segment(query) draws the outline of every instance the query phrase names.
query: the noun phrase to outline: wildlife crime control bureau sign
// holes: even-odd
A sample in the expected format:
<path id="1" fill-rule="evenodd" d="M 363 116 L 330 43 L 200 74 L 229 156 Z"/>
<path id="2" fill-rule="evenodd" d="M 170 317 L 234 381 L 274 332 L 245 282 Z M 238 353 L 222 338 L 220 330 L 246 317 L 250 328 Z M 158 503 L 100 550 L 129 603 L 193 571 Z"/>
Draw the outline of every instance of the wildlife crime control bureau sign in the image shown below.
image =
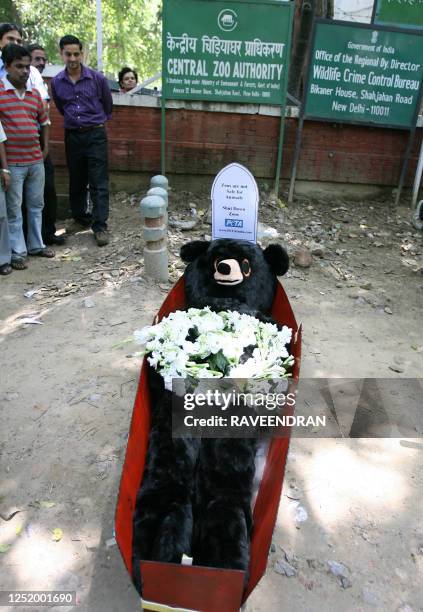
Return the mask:
<path id="1" fill-rule="evenodd" d="M 228 2 L 217 0 L 164 0 L 163 15 L 163 90 L 165 98 L 172 99 L 242 102 L 256 104 L 283 104 L 285 100 L 289 53 L 288 47 L 290 39 L 293 5 L 279 0 L 264 0 L 257 2 L 250 0 L 232 0 Z"/>
<path id="2" fill-rule="evenodd" d="M 409 128 L 415 125 L 421 96 L 421 86 L 423 75 L 423 37 L 419 32 L 365 24 L 351 24 L 350 22 L 318 20 L 315 25 L 305 102 L 305 117 L 359 123 L 374 124 L 402 128 Z"/>
<path id="3" fill-rule="evenodd" d="M 409 28 L 423 28 L 423 0 L 375 0 L 374 9 L 374 15 L 373 19 L 374 23 L 399 26 Z"/>

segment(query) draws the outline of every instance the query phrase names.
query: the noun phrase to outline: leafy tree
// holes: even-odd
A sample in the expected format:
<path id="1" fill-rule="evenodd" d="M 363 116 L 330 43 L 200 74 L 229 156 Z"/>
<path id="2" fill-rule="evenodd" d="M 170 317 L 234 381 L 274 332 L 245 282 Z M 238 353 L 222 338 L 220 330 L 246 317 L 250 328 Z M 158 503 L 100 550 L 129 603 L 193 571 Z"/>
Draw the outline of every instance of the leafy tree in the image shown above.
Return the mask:
<path id="1" fill-rule="evenodd" d="M 147 78 L 161 69 L 161 0 L 102 0 L 103 28 L 103 64 L 105 73 L 115 79 L 121 66 L 128 65 L 137 70 L 141 79 Z M 85 61 L 95 69 L 97 63 L 96 44 L 96 0 L 38 0 L 34 3 L 30 0 L 0 0 L 6 5 L 1 13 L 1 21 L 11 21 L 16 22 L 23 27 L 26 43 L 36 42 L 45 47 L 50 63 L 61 63 L 58 48 L 58 41 L 64 34 L 73 34 L 79 37 L 84 45 L 86 56 Z"/>

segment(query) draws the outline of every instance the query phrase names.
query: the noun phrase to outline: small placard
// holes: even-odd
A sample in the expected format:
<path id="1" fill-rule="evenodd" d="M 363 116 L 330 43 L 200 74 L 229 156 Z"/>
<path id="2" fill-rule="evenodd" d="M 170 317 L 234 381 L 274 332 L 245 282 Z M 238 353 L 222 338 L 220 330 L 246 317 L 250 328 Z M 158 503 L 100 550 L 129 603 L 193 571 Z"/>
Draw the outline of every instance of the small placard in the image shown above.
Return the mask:
<path id="1" fill-rule="evenodd" d="M 237 163 L 231 163 L 221 170 L 217 175 L 213 183 L 211 194 L 212 202 L 212 239 L 226 238 L 250 241 L 255 243 L 257 238 L 257 227 L 259 194 L 256 182 L 252 174 L 243 166 Z"/>

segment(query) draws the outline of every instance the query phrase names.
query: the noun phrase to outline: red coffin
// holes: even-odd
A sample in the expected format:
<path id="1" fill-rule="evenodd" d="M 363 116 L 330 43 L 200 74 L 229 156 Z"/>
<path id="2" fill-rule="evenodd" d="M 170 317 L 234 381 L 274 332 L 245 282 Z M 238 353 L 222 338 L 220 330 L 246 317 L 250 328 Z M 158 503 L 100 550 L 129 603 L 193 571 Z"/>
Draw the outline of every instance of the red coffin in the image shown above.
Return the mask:
<path id="1" fill-rule="evenodd" d="M 229 570 L 146 561 L 140 563 L 143 586 L 143 609 L 159 610 L 179 609 L 203 612 L 237 612 L 264 574 L 279 504 L 290 438 L 274 438 L 270 443 L 263 475 L 253 511 L 254 525 L 251 546 L 248 584 L 244 587 L 244 572 L 237 570 Z M 146 372 L 147 363 L 145 358 L 142 365 L 133 412 L 115 516 L 115 530 L 117 543 L 128 571 L 132 577 L 132 528 L 136 497 L 144 472 L 150 426 L 150 400 Z M 295 358 L 293 378 L 298 380 L 301 355 L 301 328 L 297 324 L 287 296 L 279 282 L 271 314 L 278 323 L 289 326 L 293 331 L 293 340 L 291 344 L 291 352 Z M 185 308 L 184 280 L 183 276 L 171 290 L 161 307 L 155 320 L 159 321 L 171 312 Z"/>

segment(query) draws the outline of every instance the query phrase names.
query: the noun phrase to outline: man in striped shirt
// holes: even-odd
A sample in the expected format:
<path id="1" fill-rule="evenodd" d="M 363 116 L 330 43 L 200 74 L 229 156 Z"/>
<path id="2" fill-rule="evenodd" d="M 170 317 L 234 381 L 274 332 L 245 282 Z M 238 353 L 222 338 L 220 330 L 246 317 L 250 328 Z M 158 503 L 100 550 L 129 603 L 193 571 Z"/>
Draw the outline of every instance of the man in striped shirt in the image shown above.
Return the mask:
<path id="1" fill-rule="evenodd" d="M 11 185 L 6 195 L 10 245 L 12 250 L 12 260 L 14 269 L 23 269 L 27 267 L 25 261 L 27 254 L 54 258 L 54 250 L 44 245 L 41 233 L 41 219 L 44 202 L 43 198 L 44 184 L 44 167 L 43 160 L 48 153 L 48 119 L 39 92 L 32 88 L 28 80 L 30 68 L 30 53 L 23 47 L 16 44 L 7 44 L 2 51 L 2 57 L 7 73 L 0 81 L 0 118 L 7 136 L 6 149 L 11 177 Z M 24 190 L 26 198 L 28 233 L 26 244 L 22 227 L 22 198 Z M 38 124 L 41 129 L 41 136 L 38 131 Z"/>

